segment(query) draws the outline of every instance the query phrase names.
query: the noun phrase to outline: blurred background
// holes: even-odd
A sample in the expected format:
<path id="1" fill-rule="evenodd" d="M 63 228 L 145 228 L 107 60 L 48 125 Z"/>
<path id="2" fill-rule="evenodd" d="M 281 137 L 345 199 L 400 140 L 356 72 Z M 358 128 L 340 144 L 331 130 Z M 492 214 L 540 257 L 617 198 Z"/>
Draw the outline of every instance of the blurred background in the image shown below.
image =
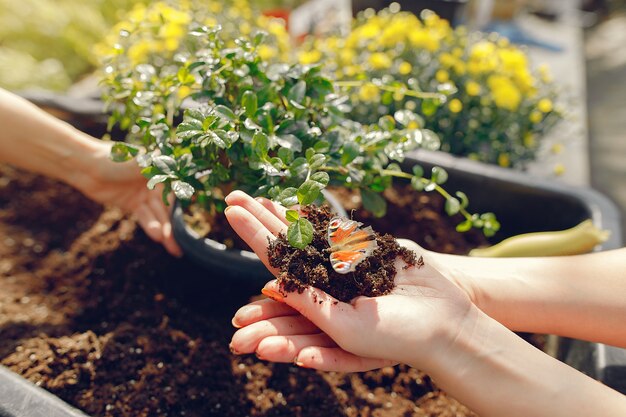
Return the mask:
<path id="1" fill-rule="evenodd" d="M 369 8 L 379 10 L 390 6 L 419 14 L 424 9 L 431 9 L 454 25 L 464 25 L 471 30 L 497 32 L 523 47 L 535 64 L 546 63 L 550 65 L 554 77 L 570 95 L 571 118 L 557 129 L 555 143 L 568 141 L 564 152 L 559 151 L 540 159 L 529 168 L 531 172 L 545 176 L 558 175 L 558 180 L 578 185 L 590 185 L 603 192 L 617 202 L 626 217 L 626 0 L 404 0 L 393 2 L 386 0 L 250 0 L 254 7 L 269 15 L 282 18 L 295 44 L 307 34 L 321 34 L 331 31 L 349 31 L 352 16 Z M 138 4 L 150 4 L 145 0 L 0 0 L 0 87 L 18 92 L 39 90 L 75 94 L 80 85 L 93 85 L 98 64 L 95 50 L 118 21 Z"/>

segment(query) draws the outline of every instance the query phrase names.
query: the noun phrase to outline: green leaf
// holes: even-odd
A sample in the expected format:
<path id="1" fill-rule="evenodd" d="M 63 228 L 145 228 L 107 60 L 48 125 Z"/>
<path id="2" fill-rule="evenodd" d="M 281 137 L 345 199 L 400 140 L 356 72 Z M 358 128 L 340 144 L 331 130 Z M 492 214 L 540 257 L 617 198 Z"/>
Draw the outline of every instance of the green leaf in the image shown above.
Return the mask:
<path id="1" fill-rule="evenodd" d="M 290 134 L 283 135 L 274 137 L 275 140 L 281 147 L 286 148 L 295 152 L 302 152 L 302 141 L 294 135 Z"/>
<path id="2" fill-rule="evenodd" d="M 302 104 L 304 100 L 306 93 L 306 82 L 300 79 L 289 91 L 287 97 L 289 100 L 298 104 Z"/>
<path id="3" fill-rule="evenodd" d="M 374 192 L 366 188 L 360 188 L 362 202 L 364 209 L 365 209 L 373 214 L 377 217 L 381 217 L 385 215 L 387 206 L 386 202 L 382 195 Z"/>
<path id="4" fill-rule="evenodd" d="M 249 90 L 245 91 L 242 97 L 242 106 L 244 107 L 246 116 L 250 118 L 254 117 L 257 111 L 258 107 L 257 97 L 255 93 Z"/>
<path id="5" fill-rule="evenodd" d="M 267 156 L 268 152 L 269 141 L 267 135 L 261 131 L 257 131 L 254 135 L 252 141 L 252 146 L 254 151 L 258 156 L 263 157 Z"/>
<path id="6" fill-rule="evenodd" d="M 445 206 L 445 210 L 448 215 L 452 216 L 458 213 L 460 209 L 461 205 L 458 199 L 457 199 L 453 197 L 450 197 L 446 199 Z"/>
<path id="7" fill-rule="evenodd" d="M 151 190 L 153 190 L 157 184 L 164 182 L 171 177 L 170 175 L 166 175 L 158 174 L 160 175 L 155 175 L 151 177 L 147 184 L 147 188 Z"/>
<path id="8" fill-rule="evenodd" d="M 311 176 L 311 180 L 319 183 L 323 185 L 324 186 L 328 185 L 328 184 L 330 180 L 329 174 L 325 172 L 316 172 Z"/>
<path id="9" fill-rule="evenodd" d="M 432 169 L 431 181 L 439 185 L 443 184 L 447 181 L 448 177 L 447 173 L 443 168 L 435 166 Z"/>
<path id="10" fill-rule="evenodd" d="M 465 220 L 457 225 L 456 227 L 456 231 L 461 232 L 466 232 L 470 230 L 472 228 L 473 224 L 471 220 Z"/>
<path id="11" fill-rule="evenodd" d="M 430 116 L 434 115 L 439 107 L 439 101 L 434 99 L 425 99 L 422 103 L 421 107 L 422 109 L 422 113 L 426 116 Z"/>
<path id="12" fill-rule="evenodd" d="M 221 105 L 217 105 L 215 108 L 215 111 L 224 118 L 228 120 L 227 121 L 231 122 L 236 121 L 237 117 L 233 111 L 229 108 L 225 106 Z"/>
<path id="13" fill-rule="evenodd" d="M 343 166 L 347 165 L 355 159 L 360 153 L 360 145 L 353 141 L 345 143 L 342 149 L 341 162 Z"/>
<path id="14" fill-rule="evenodd" d="M 389 115 L 385 115 L 380 118 L 378 122 L 379 127 L 384 131 L 391 131 L 395 129 L 395 122 L 394 118 Z"/>
<path id="15" fill-rule="evenodd" d="M 279 158 L 286 164 L 288 164 L 293 161 L 294 153 L 294 152 L 289 149 L 281 147 L 282 148 L 279 148 L 277 153 Z"/>
<path id="16" fill-rule="evenodd" d="M 424 169 L 419 165 L 414 165 L 412 168 L 412 170 L 413 174 L 417 177 L 423 177 L 424 173 Z"/>
<path id="17" fill-rule="evenodd" d="M 468 198 L 466 194 L 460 191 L 458 191 L 455 193 L 458 198 L 459 198 L 461 208 L 467 208 L 469 202 Z"/>
<path id="18" fill-rule="evenodd" d="M 302 205 L 308 205 L 312 203 L 316 200 L 319 195 L 321 190 L 326 186 L 319 182 L 318 182 L 311 179 L 306 181 L 299 187 L 297 191 L 297 195 L 298 203 Z"/>
<path id="19" fill-rule="evenodd" d="M 287 235 L 289 243 L 294 247 L 299 249 L 303 249 L 311 243 L 313 239 L 313 235 L 314 231 L 312 224 L 308 220 L 304 218 L 299 218 L 299 219 L 291 223 L 288 228 Z"/>
<path id="20" fill-rule="evenodd" d="M 298 212 L 294 210 L 287 210 L 286 213 L 286 220 L 291 223 L 297 221 L 300 217 Z"/>
<path id="21" fill-rule="evenodd" d="M 423 180 L 423 177 L 419 176 L 415 176 L 411 178 L 411 184 L 412 188 L 418 191 L 423 191 L 426 185 Z"/>
<path id="22" fill-rule="evenodd" d="M 322 154 L 314 154 L 311 158 L 307 159 L 311 170 L 315 170 L 323 166 L 326 160 L 326 156 Z"/>
<path id="23" fill-rule="evenodd" d="M 291 207 L 298 204 L 298 200 L 297 195 L 298 190 L 293 187 L 288 187 L 281 191 L 276 198 L 277 202 L 286 207 Z"/>
<path id="24" fill-rule="evenodd" d="M 175 195 L 178 199 L 185 200 L 190 200 L 194 193 L 194 188 L 190 184 L 183 181 L 174 181 L 171 185 Z"/>
<path id="25" fill-rule="evenodd" d="M 153 158 L 153 163 L 162 173 L 167 174 L 173 174 L 177 171 L 177 166 L 176 162 L 171 156 L 161 155 Z"/>
<path id="26" fill-rule="evenodd" d="M 120 142 L 116 142 L 111 149 L 111 159 L 116 162 L 122 162 L 127 161 L 131 159 L 138 154 L 139 150 L 137 147 L 124 143 Z"/>

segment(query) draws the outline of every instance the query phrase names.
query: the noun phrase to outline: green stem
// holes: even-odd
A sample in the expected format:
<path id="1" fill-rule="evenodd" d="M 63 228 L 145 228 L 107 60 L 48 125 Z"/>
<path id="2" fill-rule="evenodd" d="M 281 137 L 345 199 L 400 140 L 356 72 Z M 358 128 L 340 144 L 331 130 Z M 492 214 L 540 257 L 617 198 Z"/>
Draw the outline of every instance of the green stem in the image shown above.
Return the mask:
<path id="1" fill-rule="evenodd" d="M 382 85 L 376 85 L 380 90 L 392 92 L 400 92 L 406 96 L 422 99 L 440 99 L 442 96 L 442 93 L 426 92 L 411 90 L 404 87 L 397 87 Z M 352 88 L 361 87 L 370 82 L 371 81 L 338 81 L 334 83 L 340 87 L 348 88 Z"/>
<path id="2" fill-rule="evenodd" d="M 453 198 L 444 188 L 437 184 L 425 178 L 422 177 L 418 179 L 425 185 L 434 184 L 435 186 L 435 190 L 446 199 Z M 380 175 L 384 175 L 411 180 L 415 177 L 410 174 L 404 172 L 400 172 L 391 170 L 382 170 Z M 459 213 L 461 214 L 468 220 L 472 220 L 472 215 L 464 208 L 460 206 Z"/>

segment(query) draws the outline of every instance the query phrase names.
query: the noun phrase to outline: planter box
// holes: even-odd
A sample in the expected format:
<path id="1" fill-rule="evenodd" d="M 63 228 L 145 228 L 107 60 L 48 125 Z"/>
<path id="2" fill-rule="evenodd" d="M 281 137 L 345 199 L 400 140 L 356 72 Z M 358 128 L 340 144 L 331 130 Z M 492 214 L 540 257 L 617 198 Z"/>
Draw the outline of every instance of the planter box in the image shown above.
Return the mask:
<path id="1" fill-rule="evenodd" d="M 463 190 L 470 197 L 470 209 L 474 211 L 494 211 L 504 226 L 495 238 L 499 240 L 518 233 L 568 228 L 587 218 L 592 218 L 598 226 L 612 231 L 611 238 L 601 246 L 603 250 L 621 248 L 619 213 L 609 200 L 593 190 L 562 185 L 549 180 L 530 177 L 520 173 L 459 158 L 437 152 L 418 151 L 407 158 L 406 166 L 419 163 L 427 169 L 436 165 L 449 171 L 449 190 Z M 71 417 L 85 416 L 54 396 L 0 367 L 0 417 L 64 416 Z M 580 370 L 626 394 L 626 350 L 600 344 L 562 339 L 559 348 L 559 358 Z"/>
<path id="2" fill-rule="evenodd" d="M 401 10 L 410 12 L 419 15 L 422 10 L 427 9 L 434 11 L 438 15 L 452 23 L 456 23 L 461 19 L 468 1 L 468 0 L 379 0 L 352 0 L 352 7 L 354 16 L 360 11 L 370 8 L 378 10 L 388 7 L 391 3 L 395 2 L 400 4 Z"/>

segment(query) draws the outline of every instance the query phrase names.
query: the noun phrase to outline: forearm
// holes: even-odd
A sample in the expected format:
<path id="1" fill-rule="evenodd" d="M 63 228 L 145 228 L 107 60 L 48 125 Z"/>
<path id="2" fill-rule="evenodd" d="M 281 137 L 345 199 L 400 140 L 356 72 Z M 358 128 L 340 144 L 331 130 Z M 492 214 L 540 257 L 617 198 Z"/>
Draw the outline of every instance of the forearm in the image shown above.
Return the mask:
<path id="1" fill-rule="evenodd" d="M 609 417 L 626 415 L 626 397 L 534 348 L 499 323 L 476 309 L 469 319 L 472 323 L 456 336 L 449 350 L 440 358 L 435 360 L 434 368 L 427 370 L 438 385 L 483 417 L 495 416 L 582 417 L 600 415 Z"/>
<path id="2" fill-rule="evenodd" d="M 95 159 L 107 157 L 108 146 L 79 131 L 68 124 L 47 114 L 26 100 L 0 89 L 0 156 L 0 162 L 8 163 L 17 167 L 58 179 L 80 188 L 80 183 L 85 181 L 85 173 L 94 174 L 93 169 Z"/>
<path id="3" fill-rule="evenodd" d="M 611 251 L 569 257 L 493 259 L 434 254 L 434 261 L 448 272 L 451 277 L 470 292 L 474 301 L 480 309 L 510 329 L 520 331 L 555 334 L 626 347 L 626 332 L 624 326 L 626 317 L 626 249 Z"/>

